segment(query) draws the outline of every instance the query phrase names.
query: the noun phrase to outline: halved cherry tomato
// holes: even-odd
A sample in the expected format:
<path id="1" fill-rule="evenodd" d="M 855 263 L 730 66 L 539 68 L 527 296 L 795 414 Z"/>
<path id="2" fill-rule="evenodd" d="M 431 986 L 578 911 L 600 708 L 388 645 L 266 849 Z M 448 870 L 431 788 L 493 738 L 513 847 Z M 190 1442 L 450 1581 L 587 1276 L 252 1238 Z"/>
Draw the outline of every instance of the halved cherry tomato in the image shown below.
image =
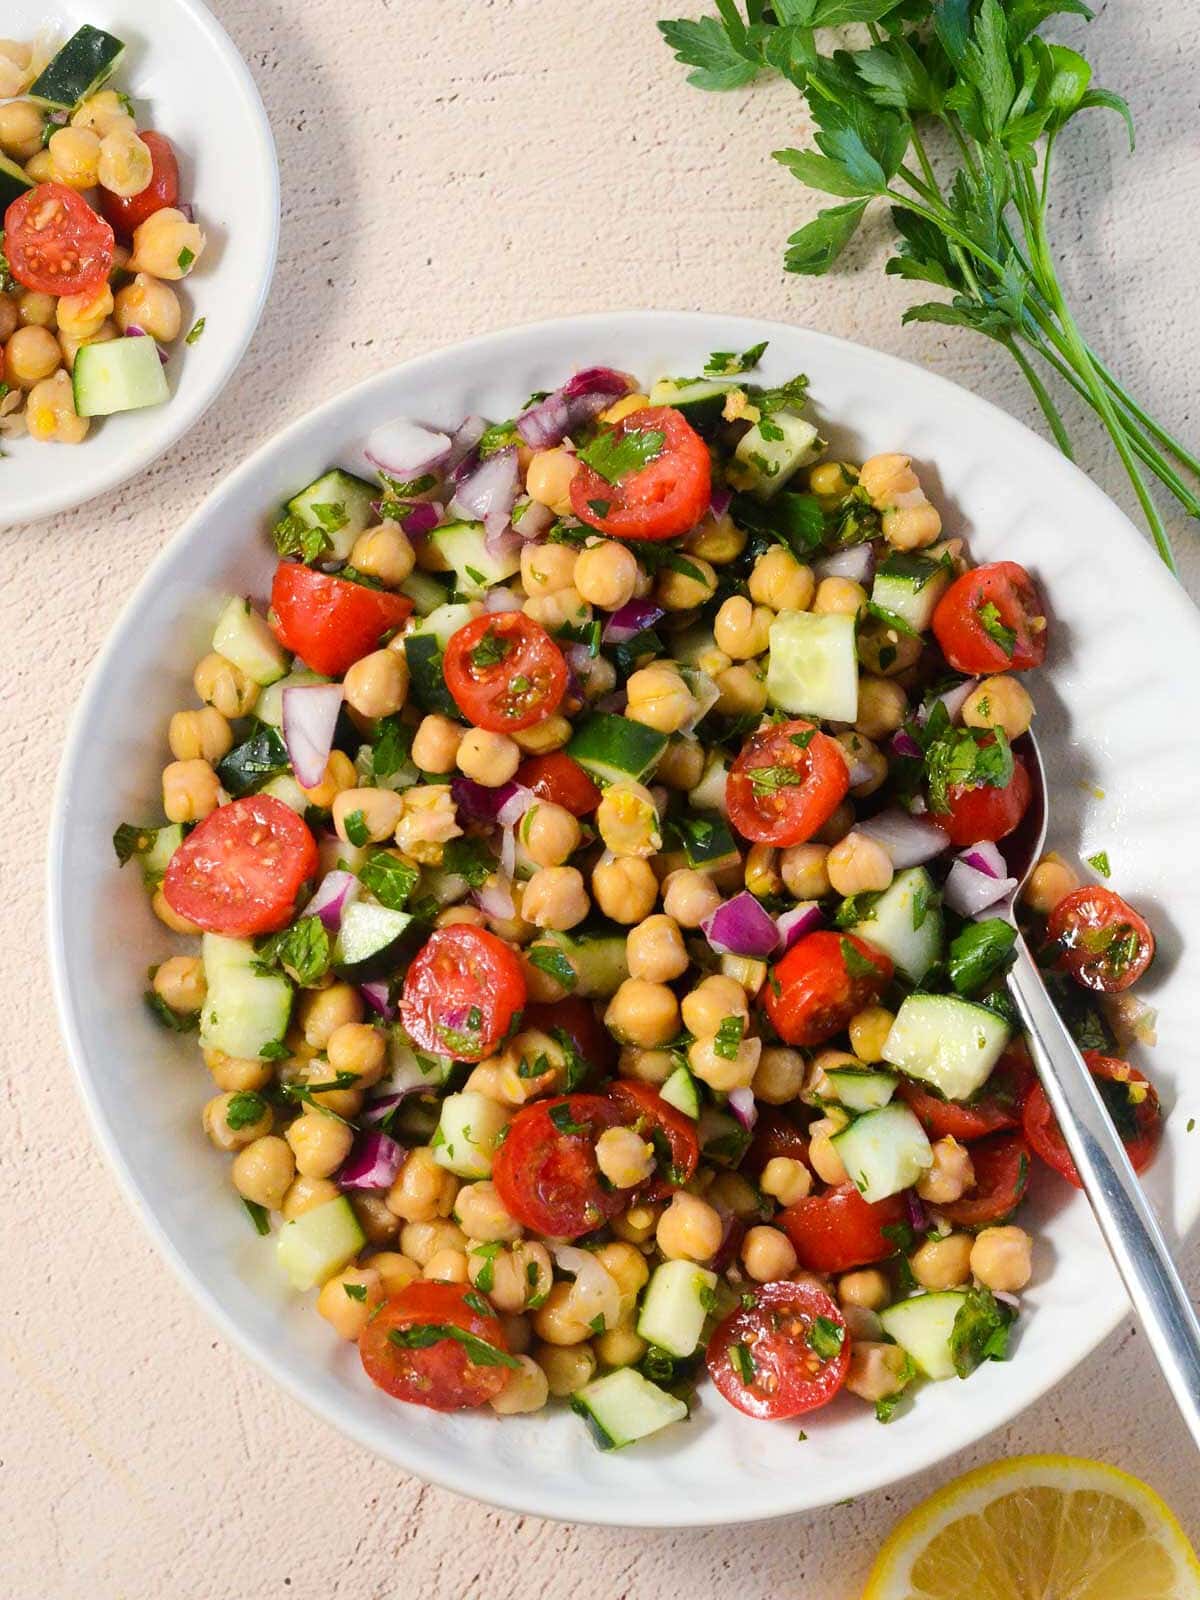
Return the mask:
<path id="1" fill-rule="evenodd" d="M 386 1300 L 368 1320 L 358 1339 L 361 1362 L 371 1381 L 394 1398 L 444 1412 L 479 1406 L 498 1396 L 510 1379 L 512 1366 L 502 1325 L 494 1314 L 482 1312 L 487 1300 L 468 1285 L 418 1280 Z M 494 1355 L 484 1351 L 470 1341 L 481 1341 Z M 468 1337 L 457 1339 L 452 1330 L 458 1330 Z M 489 1356 L 484 1362 L 477 1359 L 481 1353 Z"/>
<path id="2" fill-rule="evenodd" d="M 1106 993 L 1120 992 L 1130 987 L 1146 970 L 1155 954 L 1155 940 L 1149 925 L 1122 897 L 1104 886 L 1086 885 L 1067 894 L 1052 910 L 1048 924 L 1049 935 L 1063 947 L 1062 965 L 1083 987 Z"/>
<path id="3" fill-rule="evenodd" d="M 1136 1173 L 1143 1172 L 1155 1152 L 1161 1132 L 1161 1112 L 1157 1092 L 1141 1073 L 1119 1058 L 1109 1058 L 1095 1051 L 1082 1052 Z M 1024 1107 L 1023 1126 L 1025 1136 L 1038 1157 L 1076 1188 L 1083 1186 L 1042 1085 L 1038 1082 L 1031 1092 Z"/>
<path id="4" fill-rule="evenodd" d="M 852 1182 L 794 1202 L 780 1213 L 775 1221 L 790 1237 L 801 1266 L 812 1272 L 839 1273 L 887 1258 L 897 1250 L 897 1241 L 882 1230 L 895 1228 L 907 1219 L 907 1208 L 900 1194 L 872 1204 L 866 1201 Z"/>
<path id="5" fill-rule="evenodd" d="M 616 1060 L 616 1047 L 612 1036 L 599 1020 L 591 1003 L 576 996 L 567 996 L 557 1001 L 528 1004 L 522 1013 L 522 1029 L 526 1031 L 540 1031 L 553 1037 L 558 1032 L 564 1033 L 572 1042 L 579 1057 L 590 1066 L 594 1077 L 601 1078 L 610 1074 Z"/>
<path id="6" fill-rule="evenodd" d="M 1028 1185 L 1030 1171 L 1029 1148 L 1021 1133 L 1003 1131 L 972 1144 L 970 1153 L 974 1174 L 974 1186 L 957 1201 L 938 1205 L 937 1209 L 957 1228 L 976 1229 L 1004 1220 L 1015 1211 Z"/>
<path id="7" fill-rule="evenodd" d="M 661 442 L 647 460 L 645 452 L 635 458 L 646 462 L 623 473 L 617 482 L 611 482 L 583 463 L 570 484 L 571 507 L 578 519 L 613 537 L 659 541 L 686 533 L 701 519 L 711 502 L 711 462 L 707 447 L 682 414 L 671 407 L 651 407 L 635 412 L 618 422 L 606 437 L 617 451 L 625 438 L 638 443 L 648 434 Z"/>
<path id="8" fill-rule="evenodd" d="M 790 1045 L 810 1046 L 822 1043 L 845 1028 L 857 1012 L 875 1003 L 894 973 L 891 958 L 854 935 L 822 930 L 802 936 L 769 973 L 763 996 L 764 1007 L 780 1038 Z"/>
<path id="9" fill-rule="evenodd" d="M 748 1176 L 757 1178 L 770 1160 L 780 1157 L 799 1161 L 808 1165 L 808 1135 L 782 1109 L 767 1106 L 760 1109 L 752 1139 L 740 1164 L 740 1170 Z"/>
<path id="10" fill-rule="evenodd" d="M 723 1397 L 739 1410 L 758 1419 L 792 1418 L 814 1410 L 830 1401 L 846 1381 L 850 1357 L 850 1340 L 842 1313 L 831 1297 L 812 1284 L 781 1281 L 755 1286 L 739 1306 L 716 1327 L 707 1345 L 706 1362 L 712 1380 Z"/>
<path id="11" fill-rule="evenodd" d="M 136 196 L 120 196 L 100 187 L 100 206 L 102 213 L 122 239 L 130 240 L 135 229 L 151 215 L 162 209 L 176 206 L 179 195 L 179 180 L 178 165 L 174 150 L 168 138 L 153 130 L 139 130 L 138 136 L 152 154 L 152 173 L 149 185 Z"/>
<path id="12" fill-rule="evenodd" d="M 806 842 L 828 821 L 849 790 L 849 767 L 837 742 L 802 719 L 770 726 L 751 735 L 732 765 L 726 783 L 726 799 L 730 821 L 746 839 L 782 847 Z"/>
<path id="13" fill-rule="evenodd" d="M 98 289 L 111 272 L 115 243 L 112 229 L 75 190 L 55 181 L 34 186 L 10 204 L 4 216 L 4 250 L 13 277 L 28 290 L 59 296 L 82 294 Z"/>
<path id="14" fill-rule="evenodd" d="M 626 1113 L 614 1100 L 595 1094 L 573 1094 L 530 1104 L 516 1114 L 494 1158 L 492 1180 L 507 1211 L 530 1231 L 553 1238 L 575 1238 L 598 1228 L 627 1207 L 628 1196 L 602 1182 L 595 1155 L 596 1140 L 606 1129 L 626 1123 Z"/>
<path id="15" fill-rule="evenodd" d="M 640 1199 L 651 1200 L 664 1198 L 687 1183 L 693 1175 L 699 1162 L 699 1144 L 695 1122 L 665 1101 L 651 1086 L 637 1081 L 621 1079 L 608 1086 L 608 1095 L 622 1111 L 624 1120 L 658 1147 L 661 1139 L 665 1139 L 667 1152 L 659 1151 L 656 1170 L 650 1181 L 639 1189 Z M 668 1160 L 662 1158 L 669 1151 Z"/>
<path id="16" fill-rule="evenodd" d="M 567 688 L 568 674 L 563 652 L 540 624 L 519 612 L 480 615 L 451 635 L 444 654 L 444 679 L 459 709 L 477 727 L 492 732 L 507 733 L 526 729 L 555 713 Z"/>
<path id="17" fill-rule="evenodd" d="M 271 594 L 272 628 L 280 642 L 316 673 L 340 679 L 352 664 L 377 648 L 383 636 L 399 627 L 412 611 L 412 601 L 405 596 L 367 587 L 293 562 L 281 562 L 275 572 Z"/>
<path id="18" fill-rule="evenodd" d="M 1031 784 L 1026 764 L 1022 755 L 1014 754 L 1012 774 L 1006 786 L 950 784 L 946 790 L 949 812 L 930 810 L 931 818 L 947 833 L 954 844 L 964 846 L 982 841 L 995 841 L 1008 836 L 1019 826 L 1031 798 Z"/>
<path id="19" fill-rule="evenodd" d="M 586 771 L 571 756 L 559 751 L 526 759 L 518 769 L 515 781 L 533 792 L 538 798 L 561 806 L 577 817 L 583 817 L 595 810 L 601 800 L 601 791 Z"/>
<path id="20" fill-rule="evenodd" d="M 401 1025 L 417 1048 L 463 1061 L 479 1061 L 493 1052 L 526 1002 L 526 985 L 519 959 L 509 945 L 487 930 L 467 924 L 456 924 L 433 932 L 406 972 L 400 1007 Z"/>
<path id="21" fill-rule="evenodd" d="M 173 911 L 208 932 L 239 938 L 280 930 L 290 922 L 299 889 L 317 870 L 317 848 L 311 832 L 295 811 L 275 797 L 258 794 L 232 801 L 213 812 L 192 830 L 170 858 L 163 882 L 163 894 Z"/>
<path id="22" fill-rule="evenodd" d="M 980 1098 L 967 1102 L 943 1100 L 914 1081 L 902 1079 L 897 1092 L 932 1138 L 952 1137 L 962 1142 L 978 1140 L 990 1134 L 1020 1125 L 1023 1102 L 1034 1080 L 1033 1069 L 1025 1058 L 1009 1051 L 995 1067 Z"/>
<path id="23" fill-rule="evenodd" d="M 959 577 L 944 594 L 933 613 L 932 627 L 945 658 L 955 670 L 971 675 L 993 674 L 1007 670 L 1021 671 L 1041 665 L 1046 651 L 1046 620 L 1042 599 L 1028 572 L 1016 562 L 1004 561 L 975 568 Z"/>

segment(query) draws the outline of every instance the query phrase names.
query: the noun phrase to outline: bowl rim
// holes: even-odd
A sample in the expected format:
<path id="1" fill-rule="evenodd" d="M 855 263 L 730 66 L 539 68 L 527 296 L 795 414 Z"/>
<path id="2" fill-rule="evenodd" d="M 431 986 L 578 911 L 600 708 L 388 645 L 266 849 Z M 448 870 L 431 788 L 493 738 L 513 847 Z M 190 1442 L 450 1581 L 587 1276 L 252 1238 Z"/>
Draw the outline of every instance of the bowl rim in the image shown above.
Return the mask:
<path id="1" fill-rule="evenodd" d="M 239 1324 L 178 1251 L 138 1188 L 102 1108 L 75 1013 L 65 967 L 63 940 L 64 886 L 62 871 L 67 825 L 67 781 L 86 736 L 89 716 L 120 643 L 124 620 L 159 583 L 161 574 L 203 526 L 215 504 L 236 500 L 242 486 L 272 454 L 352 401 L 383 393 L 401 371 L 411 378 L 459 353 L 482 353 L 515 339 L 573 331 L 599 333 L 620 323 L 692 322 L 698 333 L 715 322 L 743 329 L 747 337 L 788 339 L 797 334 L 837 352 L 853 351 L 879 364 L 882 376 L 934 383 L 946 405 L 969 403 L 1000 430 L 1020 436 L 1022 446 L 1054 471 L 1063 474 L 1111 520 L 1115 512 L 1129 531 L 1129 558 L 1165 575 L 1160 563 L 1123 511 L 1078 467 L 1049 443 L 991 401 L 916 363 L 819 330 L 741 314 L 661 308 L 605 311 L 531 321 L 447 344 L 382 369 L 300 415 L 261 444 L 209 493 L 157 556 L 132 592 L 93 663 L 66 736 L 52 799 L 47 858 L 47 941 L 55 1003 L 73 1073 L 95 1138 L 124 1195 L 176 1275 L 230 1341 L 313 1414 L 359 1444 L 424 1481 L 511 1512 L 584 1525 L 659 1528 L 710 1527 L 768 1520 L 814 1511 L 834 1498 L 797 1507 L 780 1497 L 752 1519 L 716 1504 L 694 1505 L 681 1495 L 677 1516 L 608 1509 L 599 1496 L 572 1502 L 569 1481 L 552 1505 L 531 1505 L 514 1482 L 495 1477 L 482 1489 L 479 1475 L 460 1457 L 449 1462 L 429 1454 L 422 1442 L 391 1435 L 403 1448 L 386 1450 L 362 1427 L 316 1393 Z M 1044 1364 L 1012 1410 L 988 1423 L 970 1439 L 944 1446 L 916 1433 L 904 1469 L 905 1478 L 927 1470 L 979 1442 L 1026 1411 L 1095 1351 L 1131 1311 L 1116 1276 L 1116 1291 L 1067 1360 Z M 854 1494 L 874 1493 L 899 1481 L 895 1466 L 881 1464 L 859 1477 Z M 1187 618 L 1200 651 L 1200 615 L 1180 587 L 1179 622 Z M 1195 1230 L 1200 1207 L 1176 1242 Z"/>
<path id="2" fill-rule="evenodd" d="M 188 398 L 176 392 L 167 403 L 171 421 L 162 440 L 148 449 L 143 446 L 116 456 L 111 464 L 98 470 L 83 490 L 66 479 L 33 489 L 0 510 L 0 529 L 28 525 L 77 508 L 117 488 L 146 470 L 175 446 L 200 421 L 224 391 L 257 332 L 274 278 L 281 230 L 281 179 L 274 135 L 259 89 L 248 65 L 225 28 L 203 0 L 171 0 L 176 7 L 190 14 L 210 39 L 215 55 L 222 59 L 252 121 L 256 135 L 253 146 L 264 184 L 269 234 L 240 334 L 223 347 L 223 356 L 208 386 Z"/>

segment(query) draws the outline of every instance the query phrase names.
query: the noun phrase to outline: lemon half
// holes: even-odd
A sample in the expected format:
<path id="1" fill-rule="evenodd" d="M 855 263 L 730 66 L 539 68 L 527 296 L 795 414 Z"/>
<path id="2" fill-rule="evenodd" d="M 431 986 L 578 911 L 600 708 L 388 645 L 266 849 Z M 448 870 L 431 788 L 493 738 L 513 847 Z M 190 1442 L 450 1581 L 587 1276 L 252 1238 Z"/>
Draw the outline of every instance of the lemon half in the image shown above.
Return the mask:
<path id="1" fill-rule="evenodd" d="M 903 1519 L 887 1540 L 870 1575 L 862 1600 L 1200 1600 L 1200 1563 L 1173 1513 L 1147 1485 L 1126 1473 L 1096 1461 L 1053 1455 L 1022 1456 L 973 1471 L 946 1486 Z"/>

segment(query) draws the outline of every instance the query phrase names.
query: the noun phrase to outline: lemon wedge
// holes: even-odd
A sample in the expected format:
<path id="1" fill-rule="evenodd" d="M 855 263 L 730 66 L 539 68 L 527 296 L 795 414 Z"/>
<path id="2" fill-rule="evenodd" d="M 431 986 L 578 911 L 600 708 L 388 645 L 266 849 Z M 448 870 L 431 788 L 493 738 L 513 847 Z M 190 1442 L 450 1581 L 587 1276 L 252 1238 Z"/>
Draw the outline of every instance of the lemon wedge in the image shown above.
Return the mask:
<path id="1" fill-rule="evenodd" d="M 1200 1600 L 1200 1561 L 1171 1510 L 1148 1486 L 1126 1473 L 1096 1461 L 1053 1455 L 1032 1455 L 1006 1460 L 970 1473 L 943 1488 L 904 1518 L 888 1538 L 870 1575 L 862 1600 L 1095 1600 Z"/>

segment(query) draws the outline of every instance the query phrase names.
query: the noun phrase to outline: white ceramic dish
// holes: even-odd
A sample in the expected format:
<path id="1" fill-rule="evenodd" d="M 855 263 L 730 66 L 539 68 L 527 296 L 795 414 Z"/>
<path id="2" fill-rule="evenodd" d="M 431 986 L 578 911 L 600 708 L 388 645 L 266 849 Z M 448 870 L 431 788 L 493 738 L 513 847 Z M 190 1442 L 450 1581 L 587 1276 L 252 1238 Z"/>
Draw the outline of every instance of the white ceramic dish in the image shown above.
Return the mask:
<path id="1" fill-rule="evenodd" d="M 135 99 L 140 124 L 157 128 L 171 138 L 180 160 L 182 197 L 192 202 L 209 240 L 195 273 L 180 286 L 186 331 L 200 315 L 206 318 L 205 333 L 194 345 L 174 345 L 166 370 L 172 396 L 161 406 L 96 420 L 83 445 L 68 447 L 22 439 L 5 442 L 0 468 L 0 527 L 36 519 L 91 502 L 145 468 L 176 442 L 217 398 L 243 356 L 264 307 L 275 264 L 279 222 L 279 182 L 272 132 L 250 71 L 217 21 L 198 0 L 5 0 L 2 27 L 6 36 L 25 39 L 50 26 L 64 40 L 85 21 L 104 28 L 126 41 L 127 51 L 113 83 Z"/>
<path id="2" fill-rule="evenodd" d="M 837 445 L 858 458 L 884 448 L 912 453 L 952 532 L 968 533 L 976 558 L 1012 557 L 1042 580 L 1054 618 L 1050 663 L 1038 676 L 1039 734 L 1053 781 L 1054 838 L 1066 849 L 1109 850 L 1119 888 L 1150 915 L 1161 954 L 1147 992 L 1161 1011 L 1154 1070 L 1170 1110 L 1164 1149 L 1147 1180 L 1151 1194 L 1176 1237 L 1200 1215 L 1200 1166 L 1185 1141 L 1188 1117 L 1200 1114 L 1200 1088 L 1185 1079 L 1200 961 L 1200 899 L 1200 858 L 1190 849 L 1200 734 L 1179 690 L 1200 680 L 1200 626 L 1196 613 L 1116 507 L 1048 445 L 982 400 L 915 366 L 816 333 L 726 316 L 640 313 L 579 318 L 505 332 L 416 360 L 371 380 L 300 420 L 234 472 L 173 541 L 139 587 L 95 668 L 63 762 L 50 839 L 50 940 L 58 1000 L 72 1059 L 100 1144 L 164 1254 L 224 1331 L 298 1399 L 361 1443 L 426 1479 L 515 1510 L 569 1520 L 652 1526 L 729 1523 L 797 1512 L 896 1482 L 973 1442 L 1035 1401 L 1099 1345 L 1125 1313 L 1125 1300 L 1083 1199 L 1044 1177 L 1033 1205 L 1037 1271 L 1012 1361 L 922 1391 L 908 1414 L 885 1429 L 848 1395 L 810 1422 L 802 1444 L 794 1424 L 761 1424 L 739 1416 L 705 1385 L 693 1420 L 631 1450 L 601 1455 L 565 1408 L 501 1422 L 487 1414 L 445 1417 L 389 1401 L 365 1381 L 353 1346 L 338 1344 L 310 1304 L 282 1287 L 269 1245 L 256 1237 L 228 1182 L 227 1163 L 200 1135 L 199 1109 L 210 1088 L 192 1039 L 176 1041 L 152 1024 L 140 1002 L 145 966 L 171 947 L 131 871 L 117 875 L 110 838 L 120 820 L 153 818 L 169 712 L 192 701 L 190 666 L 206 646 L 218 599 L 229 591 L 265 593 L 274 561 L 262 528 L 283 497 L 353 450 L 375 423 L 404 413 L 450 424 L 470 410 L 504 418 L 535 388 L 550 388 L 575 367 L 604 362 L 648 376 L 696 371 L 710 349 L 741 349 L 768 337 L 767 378 L 809 372 L 814 406 Z"/>

